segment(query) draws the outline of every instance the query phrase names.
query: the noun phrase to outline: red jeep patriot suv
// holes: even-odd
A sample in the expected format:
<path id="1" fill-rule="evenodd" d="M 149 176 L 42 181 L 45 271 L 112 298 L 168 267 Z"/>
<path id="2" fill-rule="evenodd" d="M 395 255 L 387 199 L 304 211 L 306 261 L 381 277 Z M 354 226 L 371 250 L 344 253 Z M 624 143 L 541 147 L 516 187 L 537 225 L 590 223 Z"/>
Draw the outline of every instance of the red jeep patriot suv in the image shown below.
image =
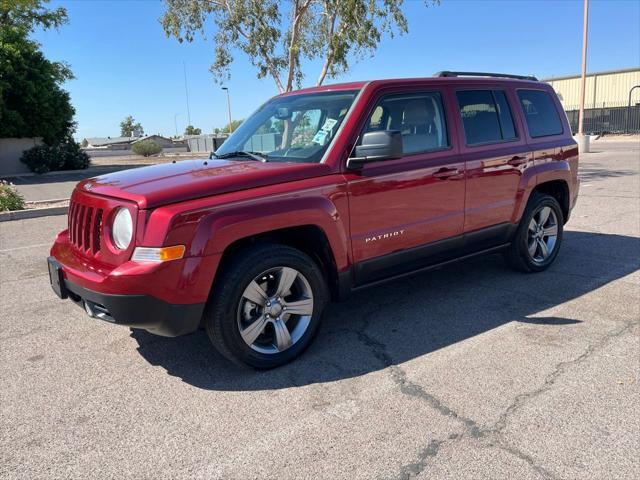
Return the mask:
<path id="1" fill-rule="evenodd" d="M 92 317 L 166 336 L 184 335 L 204 326 L 214 346 L 228 359 L 260 368 L 271 368 L 292 360 L 309 345 L 317 331 L 327 300 L 345 298 L 349 292 L 469 256 L 501 251 L 512 266 L 527 272 L 541 272 L 551 265 L 559 252 L 564 227 L 578 195 L 578 150 L 563 110 L 552 88 L 532 77 L 466 72 L 442 72 L 431 78 L 384 80 L 348 83 L 301 90 L 273 97 L 248 118 L 208 160 L 187 160 L 104 175 L 79 182 L 71 198 L 67 229 L 58 234 L 48 259 L 52 286 L 57 295 L 77 302 Z"/>

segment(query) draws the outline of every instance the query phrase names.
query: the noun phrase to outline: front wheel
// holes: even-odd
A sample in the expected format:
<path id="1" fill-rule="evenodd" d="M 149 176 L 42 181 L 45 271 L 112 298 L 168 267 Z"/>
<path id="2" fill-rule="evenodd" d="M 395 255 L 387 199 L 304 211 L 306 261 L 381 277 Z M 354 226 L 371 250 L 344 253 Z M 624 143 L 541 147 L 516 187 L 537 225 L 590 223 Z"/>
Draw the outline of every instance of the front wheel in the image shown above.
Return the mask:
<path id="1" fill-rule="evenodd" d="M 555 198 L 549 195 L 535 192 L 531 196 L 511 244 L 505 255 L 509 264 L 516 269 L 527 272 L 539 272 L 547 269 L 554 261 L 559 251 L 562 240 L 564 219 L 561 207 Z"/>
<path id="2" fill-rule="evenodd" d="M 290 247 L 275 245 L 260 245 L 244 251 L 232 260 L 219 278 L 205 313 L 205 322 L 208 335 L 218 351 L 233 362 L 252 366 L 261 369 L 273 368 L 288 362 L 295 358 L 309 345 L 318 329 L 322 312 L 327 301 L 327 289 L 323 274 L 318 265 L 304 253 Z"/>

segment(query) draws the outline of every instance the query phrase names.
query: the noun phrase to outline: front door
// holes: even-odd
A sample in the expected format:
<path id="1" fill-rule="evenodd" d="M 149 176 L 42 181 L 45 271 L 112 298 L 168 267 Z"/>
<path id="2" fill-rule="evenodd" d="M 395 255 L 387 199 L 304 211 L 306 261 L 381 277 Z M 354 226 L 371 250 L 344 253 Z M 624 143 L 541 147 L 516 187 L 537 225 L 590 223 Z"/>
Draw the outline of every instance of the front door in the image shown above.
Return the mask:
<path id="1" fill-rule="evenodd" d="M 450 139 L 442 92 L 438 91 L 421 92 L 385 95 L 379 99 L 362 132 L 378 130 L 398 130 L 402 132 L 404 154 L 402 158 L 365 164 L 362 170 L 346 174 L 349 192 L 350 224 L 353 256 L 357 284 L 363 284 L 385 277 L 420 268 L 428 257 L 436 256 L 461 242 L 464 219 L 464 163 L 460 161 Z"/>

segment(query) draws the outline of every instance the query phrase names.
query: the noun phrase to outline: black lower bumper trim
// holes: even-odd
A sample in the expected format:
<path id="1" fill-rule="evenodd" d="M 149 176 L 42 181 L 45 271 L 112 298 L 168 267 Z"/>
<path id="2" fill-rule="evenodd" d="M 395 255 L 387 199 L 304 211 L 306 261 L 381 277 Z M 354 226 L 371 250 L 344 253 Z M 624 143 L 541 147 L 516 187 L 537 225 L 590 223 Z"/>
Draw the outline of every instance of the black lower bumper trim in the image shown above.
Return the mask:
<path id="1" fill-rule="evenodd" d="M 124 295 L 104 294 L 90 290 L 65 280 L 65 286 L 70 298 L 93 316 L 109 322 L 134 328 L 139 328 L 161 336 L 173 337 L 194 332 L 199 328 L 205 304 L 171 304 L 148 295 Z"/>

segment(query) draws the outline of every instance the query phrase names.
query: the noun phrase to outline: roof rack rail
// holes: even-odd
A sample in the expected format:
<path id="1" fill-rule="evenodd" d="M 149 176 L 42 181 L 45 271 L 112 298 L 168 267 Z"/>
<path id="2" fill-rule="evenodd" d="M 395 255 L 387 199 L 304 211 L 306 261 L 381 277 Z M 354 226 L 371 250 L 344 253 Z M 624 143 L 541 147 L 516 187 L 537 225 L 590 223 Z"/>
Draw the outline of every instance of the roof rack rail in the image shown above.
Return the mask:
<path id="1" fill-rule="evenodd" d="M 486 77 L 511 78 L 516 79 L 538 81 L 537 77 L 530 75 L 520 75 L 499 73 L 481 72 L 468 72 L 446 71 L 440 71 L 433 76 L 438 77 L 458 77 L 463 76 Z"/>

